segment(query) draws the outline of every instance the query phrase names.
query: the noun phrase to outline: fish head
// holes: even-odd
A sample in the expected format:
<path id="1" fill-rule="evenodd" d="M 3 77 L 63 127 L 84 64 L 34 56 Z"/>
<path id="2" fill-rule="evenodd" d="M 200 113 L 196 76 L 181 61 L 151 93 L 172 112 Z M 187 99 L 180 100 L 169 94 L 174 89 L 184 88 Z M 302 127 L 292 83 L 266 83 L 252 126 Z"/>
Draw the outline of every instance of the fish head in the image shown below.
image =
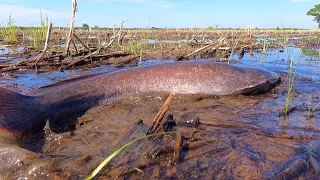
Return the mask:
<path id="1" fill-rule="evenodd" d="M 244 83 L 245 81 L 243 88 L 239 90 L 241 94 L 248 95 L 252 95 L 264 93 L 269 91 L 280 84 L 281 82 L 281 78 L 279 74 L 271 71 L 253 68 L 247 68 L 246 70 L 245 68 L 244 79 L 245 77 Z"/>

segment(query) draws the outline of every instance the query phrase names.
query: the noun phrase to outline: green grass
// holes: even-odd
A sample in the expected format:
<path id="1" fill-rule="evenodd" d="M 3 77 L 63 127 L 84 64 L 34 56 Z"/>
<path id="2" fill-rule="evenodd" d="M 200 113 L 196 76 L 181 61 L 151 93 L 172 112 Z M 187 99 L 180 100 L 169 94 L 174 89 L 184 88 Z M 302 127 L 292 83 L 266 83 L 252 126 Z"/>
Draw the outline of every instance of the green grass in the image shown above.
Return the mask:
<path id="1" fill-rule="evenodd" d="M 132 34 L 128 37 L 130 37 L 129 41 L 126 45 L 126 43 L 124 43 L 121 45 L 119 45 L 122 51 L 126 51 L 131 52 L 134 54 L 138 54 L 140 51 L 138 50 L 142 49 L 142 45 L 140 41 L 134 39 Z"/>
<path id="2" fill-rule="evenodd" d="M 317 104 L 316 104 L 314 108 L 308 108 L 308 119 L 309 119 L 314 116 L 314 113 L 316 110 L 320 105 L 320 103 L 319 103 Z"/>
<path id="3" fill-rule="evenodd" d="M 318 103 L 312 108 L 311 103 L 311 99 L 312 99 L 310 96 L 310 101 L 308 105 L 308 115 L 307 119 L 309 119 L 313 117 L 314 117 L 314 113 L 319 106 L 320 106 L 320 102 Z M 320 92 L 317 97 L 318 100 L 320 97 Z"/>
<path id="4" fill-rule="evenodd" d="M 137 142 L 151 137 L 161 135 L 170 134 L 179 133 L 177 132 L 161 132 L 163 133 L 159 133 L 148 135 L 147 135 L 137 138 L 121 147 L 114 152 L 110 155 L 96 168 L 93 171 L 90 175 L 85 178 L 85 180 L 90 180 L 96 176 L 102 169 L 102 168 L 110 162 L 114 157 L 118 155 L 127 148 L 131 146 Z"/>
<path id="5" fill-rule="evenodd" d="M 286 98 L 284 110 L 284 114 L 287 115 L 289 111 L 290 102 L 291 100 L 291 96 L 294 84 L 294 80 L 295 76 L 293 73 L 293 56 L 290 57 L 290 62 L 288 72 L 288 88 Z"/>
<path id="6" fill-rule="evenodd" d="M 301 51 L 299 55 L 299 56 L 296 62 L 294 62 L 294 58 L 292 54 L 289 59 L 289 60 L 288 77 L 288 84 L 287 88 L 288 88 L 287 92 L 285 105 L 284 110 L 284 114 L 287 115 L 290 109 L 290 105 L 291 97 L 295 81 L 296 73 L 298 67 L 303 55 Z"/>
<path id="7" fill-rule="evenodd" d="M 7 22 L 5 26 L 2 22 L 2 24 L 0 28 L 0 32 L 5 43 L 12 44 L 18 43 L 17 42 L 17 25 L 16 27 L 15 22 L 11 15 L 10 15 L 8 19 L 6 20 Z"/>
<path id="8" fill-rule="evenodd" d="M 32 27 L 27 29 L 27 34 L 31 37 L 33 42 L 33 46 L 39 49 L 42 47 L 42 42 L 44 42 L 46 38 L 46 35 L 48 27 L 48 18 L 43 16 L 41 10 L 40 12 L 41 17 L 40 26 L 38 27 Z"/>
<path id="9" fill-rule="evenodd" d="M 304 55 L 307 56 L 320 56 L 320 50 L 318 49 L 303 48 L 301 49 Z"/>

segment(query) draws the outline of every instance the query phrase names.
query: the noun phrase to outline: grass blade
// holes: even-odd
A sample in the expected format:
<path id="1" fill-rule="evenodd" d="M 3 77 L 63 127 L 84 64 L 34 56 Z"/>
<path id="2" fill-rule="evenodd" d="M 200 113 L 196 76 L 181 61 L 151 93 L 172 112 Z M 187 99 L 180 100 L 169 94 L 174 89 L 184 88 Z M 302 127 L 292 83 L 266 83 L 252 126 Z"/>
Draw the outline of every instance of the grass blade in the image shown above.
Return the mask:
<path id="1" fill-rule="evenodd" d="M 143 136 L 136 139 L 126 144 L 120 148 L 118 149 L 110 155 L 95 169 L 93 171 L 90 175 L 85 178 L 85 180 L 90 180 L 96 176 L 106 164 L 128 147 L 132 145 L 141 140 L 149 138 L 149 137 L 161 135 L 170 134 L 179 133 L 176 131 L 174 132 L 165 132 L 159 133 L 148 135 Z"/>

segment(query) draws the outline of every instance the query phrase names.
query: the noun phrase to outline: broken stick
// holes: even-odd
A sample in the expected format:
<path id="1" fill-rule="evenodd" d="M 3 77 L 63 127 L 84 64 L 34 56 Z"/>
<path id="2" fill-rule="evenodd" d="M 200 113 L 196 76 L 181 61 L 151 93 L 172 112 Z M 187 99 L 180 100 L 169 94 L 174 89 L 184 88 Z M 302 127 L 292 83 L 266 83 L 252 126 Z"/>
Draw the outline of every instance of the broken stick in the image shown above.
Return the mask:
<path id="1" fill-rule="evenodd" d="M 171 102 L 174 96 L 174 93 L 170 93 L 169 97 L 167 99 L 155 117 L 153 121 L 153 124 L 152 125 L 147 132 L 147 135 L 152 134 L 157 130 L 160 125 L 161 122 L 168 109 Z"/>
<path id="2" fill-rule="evenodd" d="M 179 163 L 180 159 L 180 154 L 182 147 L 182 137 L 181 133 L 177 133 L 176 138 L 174 150 L 173 157 L 173 161 L 171 162 L 175 165 Z"/>
<path id="3" fill-rule="evenodd" d="M 64 54 L 67 55 L 68 55 L 69 49 L 70 44 L 74 29 L 75 20 L 75 16 L 77 9 L 77 4 L 76 0 L 72 0 L 72 15 L 70 27 L 66 42 L 66 45 Z"/>
<path id="4" fill-rule="evenodd" d="M 48 28 L 45 42 L 43 51 L 37 56 L 33 62 L 34 64 L 35 62 L 35 66 L 36 66 L 38 62 L 42 59 L 44 55 L 47 50 L 49 41 L 50 41 L 50 36 L 52 28 L 52 22 L 50 21 L 49 25 L 48 23 Z"/>

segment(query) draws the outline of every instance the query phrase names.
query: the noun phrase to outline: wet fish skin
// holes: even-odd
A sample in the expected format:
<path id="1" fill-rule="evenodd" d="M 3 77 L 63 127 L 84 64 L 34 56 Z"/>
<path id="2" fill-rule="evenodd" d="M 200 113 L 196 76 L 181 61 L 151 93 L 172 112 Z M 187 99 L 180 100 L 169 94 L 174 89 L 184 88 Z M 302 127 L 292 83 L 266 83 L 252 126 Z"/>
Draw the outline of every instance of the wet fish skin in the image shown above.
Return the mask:
<path id="1" fill-rule="evenodd" d="M 227 64 L 207 62 L 185 62 L 181 63 L 174 63 L 134 68 L 113 73 L 93 75 L 60 82 L 37 89 L 25 95 L 22 95 L 0 88 L 0 126 L 17 134 L 33 131 L 38 131 L 43 128 L 46 119 L 50 119 L 51 125 L 55 124 L 56 121 L 62 121 L 68 118 L 71 113 L 82 113 L 95 105 L 107 103 L 120 98 L 140 93 L 155 92 L 170 92 L 188 94 L 204 93 L 214 95 L 229 95 L 259 93 L 268 91 L 280 83 L 281 80 L 278 74 L 268 71 L 252 68 L 242 68 Z"/>

